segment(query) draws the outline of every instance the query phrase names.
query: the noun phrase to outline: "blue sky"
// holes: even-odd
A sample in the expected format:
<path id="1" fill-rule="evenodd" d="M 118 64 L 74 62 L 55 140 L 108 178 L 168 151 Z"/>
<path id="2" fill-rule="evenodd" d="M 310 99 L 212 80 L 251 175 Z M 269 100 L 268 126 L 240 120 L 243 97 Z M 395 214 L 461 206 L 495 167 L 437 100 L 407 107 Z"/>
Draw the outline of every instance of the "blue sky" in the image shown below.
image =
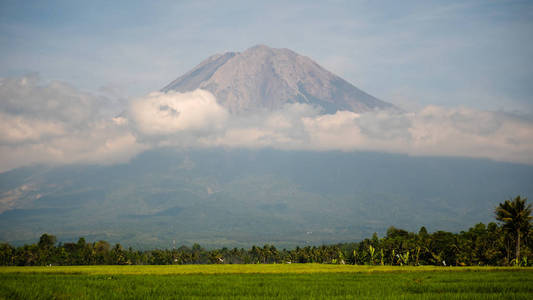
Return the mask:
<path id="1" fill-rule="evenodd" d="M 289 48 L 312 59 L 364 90 L 382 99 L 410 109 L 429 105 L 470 107 L 481 109 L 533 113 L 533 1 L 289 1 L 145 1 L 0 1 L 0 78 L 36 73 L 46 80 L 60 80 L 87 91 L 113 93 L 126 97 L 138 97 L 162 87 L 212 54 L 227 51 L 240 51 L 259 43 L 275 47 Z"/>

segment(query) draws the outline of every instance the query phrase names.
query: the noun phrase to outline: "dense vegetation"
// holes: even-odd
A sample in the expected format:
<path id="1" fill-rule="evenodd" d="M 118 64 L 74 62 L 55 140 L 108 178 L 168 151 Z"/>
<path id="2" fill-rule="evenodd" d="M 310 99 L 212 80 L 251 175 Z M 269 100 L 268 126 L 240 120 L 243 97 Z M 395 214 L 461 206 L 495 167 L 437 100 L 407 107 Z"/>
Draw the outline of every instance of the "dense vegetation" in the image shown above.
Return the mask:
<path id="1" fill-rule="evenodd" d="M 20 266 L 57 265 L 103 265 L 107 264 L 128 265 L 143 265 L 200 264 L 301 263 L 355 264 L 364 265 L 447 265 L 461 266 L 484 265 L 513 265 L 530 266 L 533 262 L 533 237 L 531 222 L 531 205 L 526 205 L 526 199 L 517 197 L 500 204 L 495 210 L 497 219 L 503 224 L 490 223 L 487 225 L 480 223 L 466 231 L 455 233 L 440 231 L 429 233 L 423 226 L 417 234 L 393 227 L 388 229 L 386 236 L 380 239 L 375 233 L 372 238 L 360 242 L 329 245 L 299 247 L 289 250 L 285 249 L 279 250 L 274 245 L 254 246 L 248 249 L 240 248 L 224 248 L 207 250 L 196 244 L 191 247 L 183 246 L 176 249 L 160 249 L 144 251 L 123 248 L 120 244 L 111 245 L 105 241 L 87 243 L 84 238 L 80 238 L 77 243 L 67 243 L 56 245 L 56 236 L 43 234 L 37 244 L 14 247 L 5 243 L 0 245 L 0 264 Z"/>

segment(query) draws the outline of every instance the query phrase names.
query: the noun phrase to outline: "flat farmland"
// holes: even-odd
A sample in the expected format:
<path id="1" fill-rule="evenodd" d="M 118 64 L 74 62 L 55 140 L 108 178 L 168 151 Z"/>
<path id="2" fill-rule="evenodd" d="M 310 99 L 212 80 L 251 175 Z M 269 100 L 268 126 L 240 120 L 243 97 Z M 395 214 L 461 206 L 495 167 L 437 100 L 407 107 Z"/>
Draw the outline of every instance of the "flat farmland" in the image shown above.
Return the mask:
<path id="1" fill-rule="evenodd" d="M 245 299 L 250 298 L 313 299 L 343 299 L 347 298 L 388 299 L 533 299 L 533 268 L 481 267 L 410 267 L 364 266 L 311 264 L 281 264 L 259 265 L 196 265 L 152 266 L 63 266 L 41 267 L 0 267 L 0 299 L 149 299 L 184 298 L 190 299 L 211 298 L 224 298 Z"/>

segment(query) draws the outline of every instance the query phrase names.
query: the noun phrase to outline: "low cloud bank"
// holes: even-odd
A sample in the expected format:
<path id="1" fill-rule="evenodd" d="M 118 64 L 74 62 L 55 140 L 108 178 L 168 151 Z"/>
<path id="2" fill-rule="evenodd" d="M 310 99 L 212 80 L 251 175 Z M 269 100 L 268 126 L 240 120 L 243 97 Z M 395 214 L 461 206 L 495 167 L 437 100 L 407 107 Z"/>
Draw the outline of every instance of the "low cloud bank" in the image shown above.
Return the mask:
<path id="1" fill-rule="evenodd" d="M 24 77 L 20 78 L 6 78 L 0 79 L 0 172 L 23 166 L 39 163 L 47 164 L 88 163 L 110 164 L 126 161 L 148 147 L 137 142 L 136 138 L 131 130 L 106 117 L 107 99 L 80 91 L 67 85 L 57 82 L 42 85 L 38 77 Z"/>
<path id="2" fill-rule="evenodd" d="M 110 118 L 107 107 L 108 99 L 79 91 L 58 82 L 42 85 L 36 77 L 0 79 L 0 172 L 34 163 L 99 163 L 108 164 L 126 161 L 144 150 L 164 146 L 195 148 L 215 147 L 238 148 L 255 148 L 268 147 L 276 149 L 322 151 L 331 150 L 354 151 L 360 150 L 423 155 L 456 156 L 486 158 L 502 161 L 533 164 L 533 119 L 502 112 L 482 111 L 463 107 L 451 108 L 428 106 L 417 112 L 401 113 L 390 111 L 377 111 L 359 114 L 347 111 L 339 111 L 334 114 L 321 114 L 320 109 L 304 104 L 288 104 L 281 110 L 232 115 L 216 101 L 215 97 L 207 91 L 199 90 L 187 93 L 170 92 L 166 93 L 156 92 L 131 101 L 120 116 Z"/>
<path id="3" fill-rule="evenodd" d="M 153 146 L 159 145 L 185 147 L 236 147 L 253 148 L 268 147 L 287 150 L 311 150 L 376 151 L 417 155 L 460 156 L 493 159 L 503 161 L 533 164 L 533 120 L 502 112 L 482 111 L 463 107 L 451 108 L 428 106 L 417 112 L 403 113 L 392 111 L 377 111 L 358 114 L 347 111 L 339 111 L 334 114 L 321 114 L 320 109 L 304 104 L 290 104 L 278 111 L 267 111 L 248 114 L 230 115 L 216 102 L 211 94 L 205 91 L 198 90 L 190 93 L 154 93 L 144 98 L 139 99 L 131 106 L 128 114 L 129 122 L 133 124 L 136 136 L 142 141 L 151 141 Z M 191 99 L 198 103 L 192 110 L 187 107 Z M 151 109 L 138 109 L 147 105 Z M 186 114 L 191 114 L 190 118 L 184 118 Z"/>

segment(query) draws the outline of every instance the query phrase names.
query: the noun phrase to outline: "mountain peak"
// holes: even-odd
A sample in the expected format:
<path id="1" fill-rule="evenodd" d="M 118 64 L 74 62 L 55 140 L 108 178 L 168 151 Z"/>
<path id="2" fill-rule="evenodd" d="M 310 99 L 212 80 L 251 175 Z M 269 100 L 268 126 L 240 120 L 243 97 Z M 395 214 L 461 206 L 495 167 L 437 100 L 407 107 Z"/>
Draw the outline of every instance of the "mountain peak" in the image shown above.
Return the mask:
<path id="1" fill-rule="evenodd" d="M 271 50 L 274 49 L 266 45 L 262 44 L 258 44 L 256 45 L 251 47 L 246 50 L 247 51 L 256 51 L 258 50 L 263 51 L 267 50 Z"/>
<path id="2" fill-rule="evenodd" d="M 393 108 L 391 104 L 382 101 L 364 92 L 320 66 L 309 58 L 298 54 L 288 49 L 272 48 L 262 44 L 258 44 L 241 52 L 228 52 L 211 56 L 190 71 L 178 78 L 161 90 L 166 92 L 172 90 L 183 92 L 191 91 L 198 88 L 208 90 L 216 96 L 218 102 L 233 113 L 267 109 L 272 110 L 280 109 L 287 103 L 305 103 L 322 107 L 325 112 L 334 112 L 338 110 L 346 110 L 360 112 L 376 109 Z"/>

